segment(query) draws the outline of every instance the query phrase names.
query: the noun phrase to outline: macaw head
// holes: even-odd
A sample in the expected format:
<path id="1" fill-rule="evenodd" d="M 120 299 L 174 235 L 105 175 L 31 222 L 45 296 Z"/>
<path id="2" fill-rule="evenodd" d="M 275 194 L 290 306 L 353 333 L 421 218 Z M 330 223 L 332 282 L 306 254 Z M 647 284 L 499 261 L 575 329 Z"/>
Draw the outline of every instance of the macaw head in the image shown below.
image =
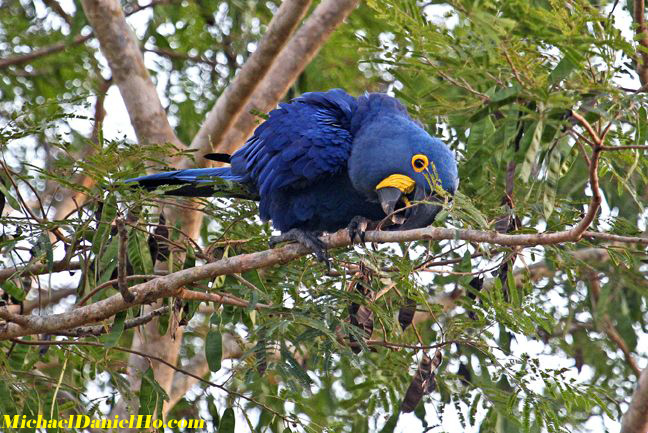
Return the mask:
<path id="1" fill-rule="evenodd" d="M 442 190 L 451 195 L 455 192 L 458 185 L 458 176 L 456 160 L 447 146 L 440 140 L 432 137 L 421 127 L 408 117 L 404 109 L 395 99 L 391 98 L 391 106 L 384 103 L 380 110 L 370 110 L 363 116 L 362 121 L 356 121 L 356 132 L 349 162 L 349 175 L 354 188 L 364 194 L 368 200 L 380 203 L 384 211 L 401 230 L 424 227 L 432 223 L 440 208 L 438 201 Z"/>

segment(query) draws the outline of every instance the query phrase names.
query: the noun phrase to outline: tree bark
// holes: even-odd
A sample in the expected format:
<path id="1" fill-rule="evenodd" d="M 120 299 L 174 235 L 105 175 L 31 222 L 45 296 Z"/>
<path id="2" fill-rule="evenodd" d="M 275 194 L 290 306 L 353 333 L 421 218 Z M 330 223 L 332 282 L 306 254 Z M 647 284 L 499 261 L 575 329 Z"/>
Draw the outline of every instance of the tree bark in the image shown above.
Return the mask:
<path id="1" fill-rule="evenodd" d="M 622 419 L 621 433 L 648 433 L 648 368 L 644 368 L 632 397 L 630 405 Z"/>
<path id="2" fill-rule="evenodd" d="M 132 124 L 140 144 L 150 143 L 154 144 L 169 143 L 181 145 L 171 127 L 144 62 L 137 40 L 132 30 L 126 21 L 125 15 L 118 0 L 84 0 L 82 3 L 84 11 L 93 28 L 100 43 L 101 51 L 106 58 L 110 67 L 113 79 L 117 85 L 124 101 Z"/>
<path id="3" fill-rule="evenodd" d="M 258 124 L 258 118 L 250 112 L 255 110 L 266 112 L 271 110 L 283 97 L 294 82 L 314 57 L 336 27 L 357 7 L 359 0 L 324 0 L 318 6 L 304 24 L 295 34 L 281 52 L 263 81 L 257 88 L 241 114 L 234 124 L 225 134 L 217 150 L 230 153 L 242 146 L 248 137 Z"/>
<path id="4" fill-rule="evenodd" d="M 225 133 L 237 119 L 259 83 L 263 80 L 280 51 L 306 12 L 312 0 L 284 0 L 284 1 L 269 25 L 266 33 L 254 53 L 250 56 L 232 82 L 220 96 L 191 143 L 191 149 L 199 149 L 199 154 L 211 152 L 213 147 L 218 147 Z"/>
<path id="5" fill-rule="evenodd" d="M 640 79 L 641 87 L 644 91 L 648 91 L 648 26 L 645 20 L 645 0 L 634 0 L 634 21 L 637 27 L 636 32 L 639 48 L 637 51 L 637 72 Z"/>
<path id="6" fill-rule="evenodd" d="M 118 0 L 84 0 L 82 3 L 84 11 L 100 43 L 101 50 L 108 62 L 114 82 L 118 87 L 127 109 L 132 124 L 140 144 L 157 144 L 170 143 L 180 147 L 184 147 L 172 129 L 147 69 L 136 37 L 126 21 L 125 15 Z M 175 335 L 171 332 L 161 335 L 158 330 L 158 320 L 154 320 L 140 328 L 140 333 L 136 333 L 133 342 L 133 349 L 149 353 L 153 353 L 172 364 L 176 363 L 182 336 L 181 328 Z M 129 356 L 128 370 L 132 390 L 138 390 L 141 382 L 141 375 L 146 369 L 148 361 L 136 356 Z M 152 365 L 155 378 L 162 388 L 168 391 L 171 386 L 174 370 L 155 361 Z M 136 402 L 123 399 L 113 408 L 113 413 L 125 418 L 125 413 L 136 413 Z M 170 221 L 178 221 L 187 230 L 195 230 L 195 219 L 185 220 L 183 212 L 175 211 L 169 215 Z M 160 305 L 155 305 L 144 307 L 144 314 Z"/>
<path id="7" fill-rule="evenodd" d="M 68 312 L 46 316 L 33 316 L 15 315 L 5 307 L 0 307 L 0 317 L 8 322 L 0 330 L 0 340 L 41 333 L 55 333 L 59 330 L 64 330 L 107 319 L 122 311 L 137 305 L 151 303 L 162 298 L 179 296 L 183 287 L 200 280 L 214 278 L 220 275 L 239 274 L 251 270 L 287 263 L 312 252 L 308 248 L 298 244 L 290 244 L 283 247 L 226 258 L 197 267 L 185 269 L 135 285 L 130 288 L 135 297 L 132 303 L 126 303 L 120 293 L 97 302 Z M 574 239 L 564 239 L 559 235 L 570 231 L 547 234 L 532 234 L 507 235 L 494 232 L 429 227 L 415 230 L 386 232 L 372 231 L 366 233 L 366 242 L 380 243 L 389 242 L 406 242 L 418 240 L 460 240 L 491 243 L 502 245 L 516 245 L 525 246 L 555 244 L 578 241 Z M 347 229 L 343 229 L 322 239 L 326 246 L 331 249 L 352 245 Z M 647 238 L 636 238 L 637 243 L 648 242 Z"/>

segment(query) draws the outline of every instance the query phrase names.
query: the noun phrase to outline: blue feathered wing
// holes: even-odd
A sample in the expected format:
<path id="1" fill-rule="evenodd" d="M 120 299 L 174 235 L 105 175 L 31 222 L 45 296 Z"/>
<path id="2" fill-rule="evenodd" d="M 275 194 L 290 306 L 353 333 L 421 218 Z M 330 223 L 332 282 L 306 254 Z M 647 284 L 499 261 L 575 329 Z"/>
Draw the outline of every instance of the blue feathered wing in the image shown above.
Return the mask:
<path id="1" fill-rule="evenodd" d="M 265 220 L 272 219 L 276 226 L 283 229 L 313 218 L 313 214 L 319 211 L 326 213 L 327 209 L 320 209 L 324 198 L 329 199 L 332 213 L 343 204 L 331 199 L 330 189 L 340 192 L 351 189 L 346 175 L 347 165 L 352 146 L 351 120 L 357 108 L 357 100 L 339 88 L 325 92 L 306 93 L 270 112 L 267 120 L 258 127 L 246 144 L 231 157 L 231 167 L 192 169 L 159 173 L 128 180 L 150 189 L 165 185 L 179 185 L 169 194 L 191 196 L 228 195 L 222 183 L 235 182 L 246 187 L 246 194 L 229 194 L 234 197 L 258 199 L 260 203 L 260 217 Z M 347 191 L 348 198 L 352 191 Z"/>
<path id="2" fill-rule="evenodd" d="M 260 216 L 266 220 L 272 218 L 272 210 L 279 204 L 275 202 L 285 196 L 286 190 L 308 190 L 310 186 L 328 177 L 333 176 L 347 169 L 347 162 L 350 156 L 353 138 L 350 129 L 350 123 L 357 104 L 357 100 L 338 88 L 330 91 L 307 93 L 287 104 L 281 104 L 279 108 L 271 112 L 268 119 L 256 129 L 255 133 L 241 149 L 232 156 L 232 174 L 239 176 L 260 195 Z"/>

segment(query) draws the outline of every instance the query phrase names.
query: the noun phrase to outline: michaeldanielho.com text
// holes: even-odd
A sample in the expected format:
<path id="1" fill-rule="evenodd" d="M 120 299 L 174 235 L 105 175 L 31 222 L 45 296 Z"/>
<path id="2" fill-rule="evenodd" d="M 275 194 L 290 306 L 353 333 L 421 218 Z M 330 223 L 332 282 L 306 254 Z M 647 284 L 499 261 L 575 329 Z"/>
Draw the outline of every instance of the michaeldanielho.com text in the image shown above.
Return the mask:
<path id="1" fill-rule="evenodd" d="M 178 427 L 182 428 L 197 429 L 203 429 L 205 421 L 200 419 L 182 419 L 178 420 L 172 419 L 164 421 L 159 419 L 155 419 L 150 415 L 132 415 L 127 418 L 120 419 L 118 415 L 113 418 L 105 418 L 93 419 L 86 415 L 72 415 L 67 418 L 59 419 L 51 419 L 45 418 L 40 415 L 34 418 L 30 418 L 25 415 L 20 416 L 3 415 L 3 427 L 17 429 L 27 428 L 31 429 L 36 428 L 43 428 L 47 429 L 54 428 L 80 429 L 89 428 L 97 429 L 130 428 L 147 429 L 152 427 L 156 429 L 163 427 L 174 428 Z"/>

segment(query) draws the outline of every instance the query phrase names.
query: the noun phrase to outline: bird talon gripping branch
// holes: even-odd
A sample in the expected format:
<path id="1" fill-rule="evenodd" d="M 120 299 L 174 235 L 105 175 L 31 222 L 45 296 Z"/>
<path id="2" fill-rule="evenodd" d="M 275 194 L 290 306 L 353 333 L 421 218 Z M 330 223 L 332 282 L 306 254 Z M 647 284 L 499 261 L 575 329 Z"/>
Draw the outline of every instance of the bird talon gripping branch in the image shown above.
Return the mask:
<path id="1" fill-rule="evenodd" d="M 312 249 L 319 260 L 328 262 L 326 246 L 314 233 L 331 232 L 346 227 L 353 241 L 357 235 L 363 242 L 364 229 L 359 221 L 380 221 L 388 217 L 393 224 L 390 229 L 402 230 L 423 227 L 432 223 L 440 207 L 433 199 L 434 192 L 429 180 L 432 175 L 439 186 L 452 195 L 459 184 L 455 157 L 443 142 L 431 136 L 408 116 L 406 109 L 394 98 L 384 94 L 367 94 L 354 98 L 338 88 L 327 92 L 307 93 L 272 111 L 243 147 L 229 157 L 223 154 L 209 154 L 210 159 L 230 162 L 230 167 L 191 169 L 159 173 L 128 180 L 149 189 L 164 185 L 178 185 L 178 189 L 167 192 L 172 195 L 207 196 L 216 192 L 215 178 L 240 184 L 243 192 L 237 192 L 235 197 L 259 200 L 259 212 L 263 221 L 271 220 L 273 226 L 283 234 L 269 241 L 271 246 L 285 240 L 294 240 Z"/>
<path id="2" fill-rule="evenodd" d="M 293 229 L 276 236 L 272 236 L 269 241 L 270 248 L 273 248 L 280 243 L 285 242 L 296 242 L 312 250 L 320 261 L 328 261 L 328 257 L 326 244 L 318 237 L 318 233 L 309 232 L 298 229 Z"/>

